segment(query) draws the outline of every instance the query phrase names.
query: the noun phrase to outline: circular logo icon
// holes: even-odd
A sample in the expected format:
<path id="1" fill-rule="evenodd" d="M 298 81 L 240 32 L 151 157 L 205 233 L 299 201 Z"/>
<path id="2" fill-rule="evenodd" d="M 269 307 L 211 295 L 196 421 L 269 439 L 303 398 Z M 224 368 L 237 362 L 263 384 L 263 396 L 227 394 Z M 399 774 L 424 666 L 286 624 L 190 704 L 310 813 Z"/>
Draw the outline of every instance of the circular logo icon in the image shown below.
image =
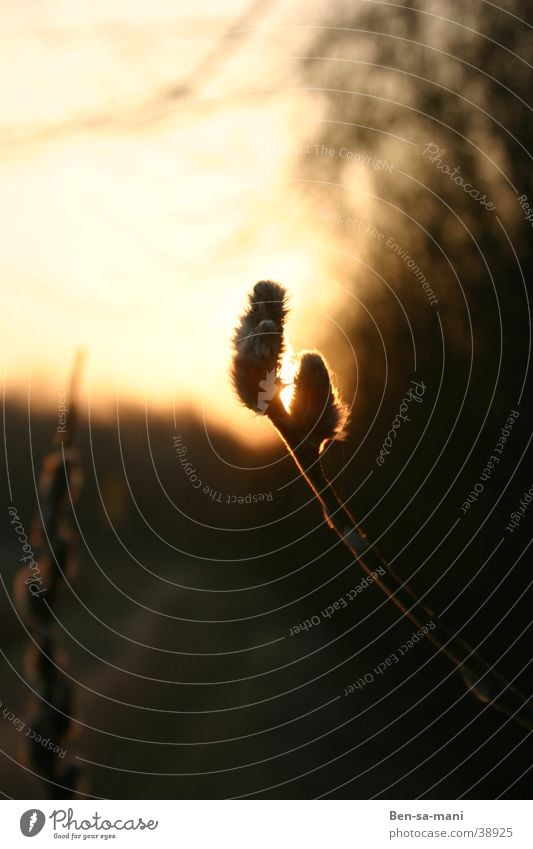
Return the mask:
<path id="1" fill-rule="evenodd" d="M 44 826 L 46 820 L 45 815 L 41 810 L 35 809 L 30 809 L 23 813 L 20 819 L 20 828 L 23 835 L 28 837 L 32 837 L 38 834 Z"/>

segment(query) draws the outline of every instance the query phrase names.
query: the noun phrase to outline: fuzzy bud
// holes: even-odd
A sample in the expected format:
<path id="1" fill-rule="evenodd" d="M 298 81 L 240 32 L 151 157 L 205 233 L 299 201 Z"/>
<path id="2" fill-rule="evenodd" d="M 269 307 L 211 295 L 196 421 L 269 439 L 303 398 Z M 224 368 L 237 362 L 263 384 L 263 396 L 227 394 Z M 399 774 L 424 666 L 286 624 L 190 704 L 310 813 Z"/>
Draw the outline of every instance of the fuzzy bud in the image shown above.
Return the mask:
<path id="1" fill-rule="evenodd" d="M 283 287 L 271 281 L 260 281 L 255 286 L 249 297 L 249 305 L 234 333 L 233 341 L 234 353 L 232 368 L 232 378 L 237 393 L 244 405 L 255 411 L 261 411 L 260 402 L 260 394 L 265 387 L 264 381 L 272 383 L 272 376 L 276 376 L 283 347 L 283 325 L 286 314 L 286 294 Z"/>
<path id="2" fill-rule="evenodd" d="M 333 384 L 327 365 L 319 352 L 304 351 L 300 356 L 299 370 L 295 379 L 295 386 L 290 411 L 290 418 L 305 437 L 320 447 L 325 440 L 340 439 L 345 435 L 344 430 L 348 417 L 348 410 L 339 397 L 338 391 Z"/>

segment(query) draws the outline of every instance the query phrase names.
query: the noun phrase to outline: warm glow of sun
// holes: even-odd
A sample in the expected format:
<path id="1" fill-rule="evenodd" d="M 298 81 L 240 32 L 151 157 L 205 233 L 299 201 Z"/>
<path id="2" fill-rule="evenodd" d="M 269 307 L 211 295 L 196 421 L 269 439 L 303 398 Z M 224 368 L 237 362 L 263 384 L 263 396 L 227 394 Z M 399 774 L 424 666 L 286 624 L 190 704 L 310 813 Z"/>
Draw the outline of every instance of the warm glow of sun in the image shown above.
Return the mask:
<path id="1" fill-rule="evenodd" d="M 201 88 L 174 107 L 158 112 L 160 99 L 204 59 L 210 39 L 232 23 L 235 3 L 210 0 L 202 6 L 206 37 L 186 38 L 188 32 L 204 32 L 199 13 L 179 15 L 175 26 L 184 28 L 179 63 L 161 61 L 162 52 L 174 58 L 176 30 L 168 24 L 169 0 L 117 0 L 111 13 L 105 4 L 39 3 L 39 18 L 13 12 L 15 26 L 0 28 L 0 64 L 12 96 L 0 98 L 0 218 L 2 225 L 2 310 L 0 314 L 0 357 L 5 391 L 56 411 L 60 392 L 80 346 L 88 351 L 81 391 L 93 414 L 114 411 L 118 401 L 165 409 L 190 409 L 254 442 L 257 438 L 246 409 L 238 403 L 229 374 L 232 331 L 253 282 L 272 278 L 289 287 L 294 341 L 309 338 L 324 325 L 323 314 L 336 300 L 335 288 L 322 285 L 332 259 L 329 246 L 322 247 L 322 222 L 308 214 L 299 192 L 286 177 L 300 163 L 296 152 L 307 137 L 308 125 L 296 119 L 303 94 L 286 86 L 286 72 L 270 49 L 258 56 L 255 38 L 239 46 L 239 61 L 217 65 L 216 75 L 198 74 L 192 82 Z M 288 410 L 293 393 L 294 364 L 289 350 L 283 358 L 281 399 Z M 247 91 L 280 85 L 284 96 L 251 97 L 234 95 L 246 61 Z M 53 99 L 40 97 L 42 88 L 54 90 Z M 111 48 L 109 29 L 117 33 L 116 49 Z M 292 50 L 294 35 L 289 30 L 284 37 Z M 131 49 L 122 49 L 129 32 Z"/>
<path id="2" fill-rule="evenodd" d="M 281 365 L 279 373 L 279 378 L 282 383 L 286 384 L 284 388 L 280 391 L 280 398 L 286 410 L 290 412 L 290 407 L 294 392 L 294 379 L 297 369 L 297 363 L 295 355 L 289 343 L 282 357 Z"/>

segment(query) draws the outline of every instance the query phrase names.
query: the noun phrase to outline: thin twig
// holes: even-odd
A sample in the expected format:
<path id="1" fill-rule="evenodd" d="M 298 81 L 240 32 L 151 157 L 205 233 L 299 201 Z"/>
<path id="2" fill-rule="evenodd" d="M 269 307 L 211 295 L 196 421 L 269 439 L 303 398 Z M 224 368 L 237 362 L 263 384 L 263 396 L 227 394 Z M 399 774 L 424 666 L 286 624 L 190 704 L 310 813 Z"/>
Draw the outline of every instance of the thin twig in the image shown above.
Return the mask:
<path id="1" fill-rule="evenodd" d="M 26 755 L 30 764 L 42 777 L 52 798 L 73 798 L 85 783 L 79 765 L 70 757 L 64 759 L 77 733 L 72 717 L 75 712 L 75 695 L 68 679 L 62 672 L 66 663 L 66 654 L 60 643 L 52 612 L 64 583 L 65 574 L 72 574 L 76 564 L 76 537 L 70 521 L 71 499 L 76 499 L 81 485 L 81 466 L 78 452 L 72 445 L 77 411 L 75 398 L 84 354 L 78 353 L 72 371 L 68 393 L 66 420 L 56 431 L 53 439 L 54 447 L 43 459 L 38 489 L 40 513 L 35 517 L 31 540 L 38 553 L 37 558 L 18 570 L 14 580 L 14 600 L 16 608 L 31 637 L 25 656 L 26 673 L 32 684 L 33 695 L 29 698 L 27 723 L 28 731 L 25 737 Z"/>
<path id="2" fill-rule="evenodd" d="M 278 431 L 297 467 L 321 505 L 326 522 L 350 552 L 356 562 L 384 594 L 419 630 L 423 630 L 431 644 L 458 670 L 467 688 L 478 700 L 512 719 L 528 731 L 533 728 L 531 700 L 510 683 L 469 644 L 443 624 L 435 613 L 425 606 L 407 582 L 400 579 L 377 549 L 370 544 L 366 536 L 335 491 L 321 466 L 321 452 L 332 440 L 344 437 L 347 412 L 332 381 L 330 372 L 320 352 L 301 352 L 290 409 L 285 409 L 281 395 L 283 385 L 279 378 L 284 347 L 284 323 L 287 312 L 287 293 L 281 285 L 272 281 L 259 281 L 249 296 L 249 304 L 233 336 L 234 352 L 232 375 L 235 388 L 242 402 L 252 410 L 264 412 Z M 259 398 L 263 402 L 266 388 L 272 390 L 267 408 L 259 405 Z"/>

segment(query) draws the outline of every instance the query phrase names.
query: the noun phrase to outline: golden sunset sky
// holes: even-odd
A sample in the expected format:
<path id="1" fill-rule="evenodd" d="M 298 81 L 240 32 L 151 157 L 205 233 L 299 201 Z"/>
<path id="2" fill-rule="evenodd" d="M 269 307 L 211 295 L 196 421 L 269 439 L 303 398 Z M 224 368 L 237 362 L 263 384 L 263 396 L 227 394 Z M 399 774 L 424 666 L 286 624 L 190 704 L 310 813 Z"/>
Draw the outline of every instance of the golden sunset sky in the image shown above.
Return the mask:
<path id="1" fill-rule="evenodd" d="M 314 32 L 293 22 L 317 23 L 324 7 L 295 3 L 258 6 L 247 28 L 241 14 L 250 6 L 237 2 L 201 2 L 192 12 L 170 0 L 117 0 L 95 3 L 20 0 L 15 4 L 2 3 L 3 21 L 0 37 L 3 94 L 0 104 L 0 210 L 2 235 L 0 332 L 6 391 L 52 406 L 78 346 L 88 351 L 82 394 L 97 411 L 121 399 L 161 406 L 192 404 L 208 417 L 240 428 L 250 414 L 239 408 L 228 380 L 229 338 L 250 286 L 258 279 L 275 278 L 290 287 L 293 311 L 288 330 L 294 349 L 318 345 L 322 334 L 331 332 L 331 307 L 341 294 L 328 272 L 332 248 L 325 240 L 319 215 L 310 215 L 294 170 L 312 123 L 320 119 L 318 99 L 299 84 L 294 67 Z"/>

